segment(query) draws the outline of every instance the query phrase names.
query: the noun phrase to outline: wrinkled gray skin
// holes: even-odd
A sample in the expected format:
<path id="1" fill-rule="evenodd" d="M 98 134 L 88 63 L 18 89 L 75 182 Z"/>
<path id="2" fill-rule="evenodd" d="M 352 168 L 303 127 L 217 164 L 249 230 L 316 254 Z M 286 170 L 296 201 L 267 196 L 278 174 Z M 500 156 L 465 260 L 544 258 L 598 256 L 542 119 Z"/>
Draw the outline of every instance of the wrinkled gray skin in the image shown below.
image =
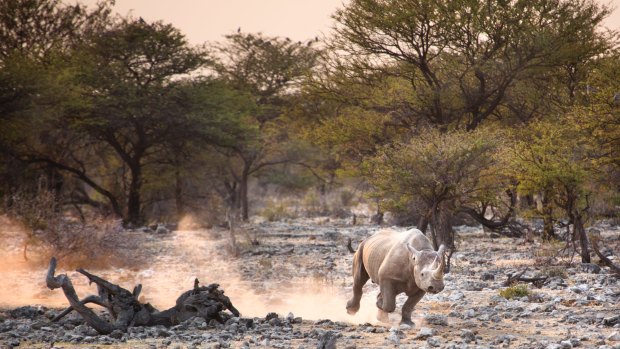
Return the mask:
<path id="1" fill-rule="evenodd" d="M 399 232 L 387 230 L 380 231 L 364 240 L 359 246 L 353 258 L 353 296 L 347 303 L 346 309 L 349 314 L 355 314 L 359 310 L 362 293 L 362 288 L 369 279 L 381 286 L 376 305 L 380 309 L 377 318 L 381 321 L 387 321 L 388 313 L 395 311 L 395 299 L 398 294 L 404 293 L 409 297 L 403 306 L 401 323 L 412 324 L 411 317 L 413 309 L 426 292 L 437 293 L 444 289 L 443 272 L 445 265 L 443 244 L 436 253 L 430 241 L 422 232 L 416 229 Z"/>

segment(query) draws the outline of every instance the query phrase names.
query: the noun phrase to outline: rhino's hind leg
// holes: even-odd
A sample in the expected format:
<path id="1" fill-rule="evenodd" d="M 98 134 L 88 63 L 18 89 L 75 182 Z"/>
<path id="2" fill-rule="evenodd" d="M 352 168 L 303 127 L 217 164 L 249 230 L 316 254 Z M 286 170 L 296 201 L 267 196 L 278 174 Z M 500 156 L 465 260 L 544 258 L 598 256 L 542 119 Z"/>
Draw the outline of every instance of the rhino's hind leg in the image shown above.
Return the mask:
<path id="1" fill-rule="evenodd" d="M 409 296 L 403 306 L 402 311 L 402 316 L 401 323 L 404 324 L 413 325 L 411 318 L 412 313 L 415 306 L 421 299 L 425 293 L 420 290 L 415 293 Z"/>
<path id="2" fill-rule="evenodd" d="M 346 308 L 348 314 L 353 315 L 357 313 L 360 307 L 360 302 L 362 295 L 362 289 L 365 283 L 369 280 L 369 276 L 365 269 L 362 268 L 359 272 L 354 275 L 353 292 L 353 296 L 347 303 Z"/>
<path id="3" fill-rule="evenodd" d="M 388 323 L 390 322 L 389 317 L 389 313 L 386 312 L 381 309 L 378 309 L 377 316 L 376 315 L 377 320 L 384 323 Z"/>
<path id="4" fill-rule="evenodd" d="M 354 256 L 353 261 L 353 296 L 347 303 L 346 308 L 348 314 L 353 315 L 357 313 L 360 307 L 360 302 L 362 295 L 362 288 L 370 278 L 370 277 L 363 264 L 363 254 L 364 240 L 358 247 L 358 249 Z"/>

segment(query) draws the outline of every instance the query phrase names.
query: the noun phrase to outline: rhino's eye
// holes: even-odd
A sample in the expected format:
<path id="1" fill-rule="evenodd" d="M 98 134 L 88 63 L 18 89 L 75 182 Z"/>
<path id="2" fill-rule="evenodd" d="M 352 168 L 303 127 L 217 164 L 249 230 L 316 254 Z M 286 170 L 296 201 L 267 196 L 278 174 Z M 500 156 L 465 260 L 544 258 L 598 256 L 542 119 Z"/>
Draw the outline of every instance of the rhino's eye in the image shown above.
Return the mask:
<path id="1" fill-rule="evenodd" d="M 421 273 L 421 276 L 424 277 L 425 273 Z"/>

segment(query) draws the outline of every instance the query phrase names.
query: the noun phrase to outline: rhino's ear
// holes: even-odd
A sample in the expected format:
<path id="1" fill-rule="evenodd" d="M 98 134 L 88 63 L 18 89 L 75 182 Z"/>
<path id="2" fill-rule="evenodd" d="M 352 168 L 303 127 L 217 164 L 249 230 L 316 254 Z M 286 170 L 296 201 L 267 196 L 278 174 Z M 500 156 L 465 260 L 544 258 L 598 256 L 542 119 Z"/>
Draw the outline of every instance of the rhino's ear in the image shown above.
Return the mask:
<path id="1" fill-rule="evenodd" d="M 406 246 L 410 253 L 412 258 L 415 260 L 420 254 L 420 252 L 413 247 L 410 243 L 407 243 Z"/>

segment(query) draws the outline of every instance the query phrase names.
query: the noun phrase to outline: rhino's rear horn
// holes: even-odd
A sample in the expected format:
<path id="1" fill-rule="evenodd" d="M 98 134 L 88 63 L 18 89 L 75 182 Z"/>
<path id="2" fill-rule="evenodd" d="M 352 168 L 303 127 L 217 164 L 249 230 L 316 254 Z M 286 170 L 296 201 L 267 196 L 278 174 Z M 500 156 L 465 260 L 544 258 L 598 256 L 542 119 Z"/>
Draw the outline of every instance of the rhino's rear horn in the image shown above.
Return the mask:
<path id="1" fill-rule="evenodd" d="M 439 248 L 437 252 L 437 259 L 439 259 L 437 268 L 433 271 L 433 276 L 435 279 L 439 279 L 442 277 L 444 269 L 445 269 L 445 258 L 444 254 L 445 250 L 445 246 L 442 244 Z"/>

